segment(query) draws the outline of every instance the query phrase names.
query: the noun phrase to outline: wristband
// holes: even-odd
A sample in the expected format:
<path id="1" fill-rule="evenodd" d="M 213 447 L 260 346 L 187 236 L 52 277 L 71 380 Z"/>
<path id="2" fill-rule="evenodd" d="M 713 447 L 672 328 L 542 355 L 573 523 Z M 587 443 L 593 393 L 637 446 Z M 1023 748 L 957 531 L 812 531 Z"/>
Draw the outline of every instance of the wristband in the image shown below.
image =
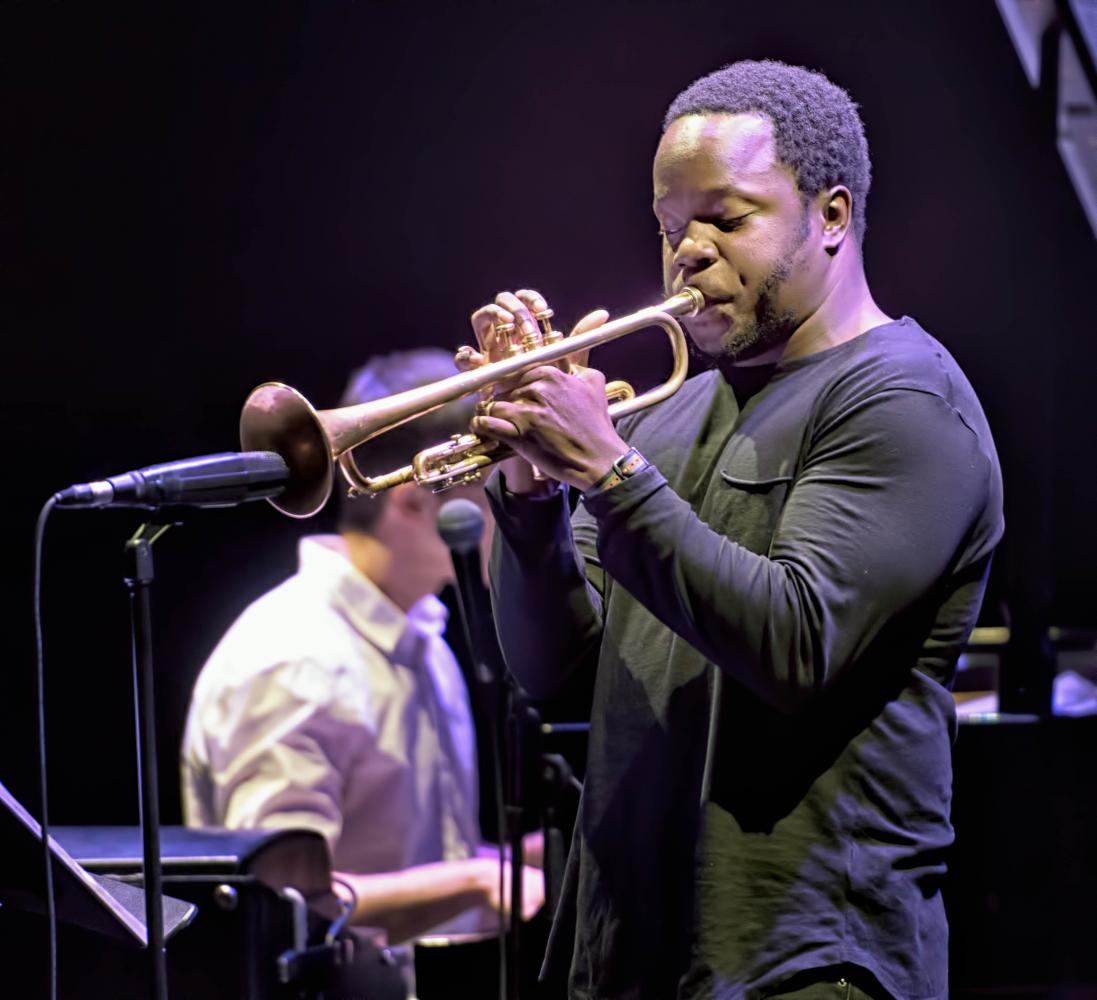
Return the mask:
<path id="1" fill-rule="evenodd" d="M 631 448 L 616 459 L 605 474 L 583 493 L 584 498 L 606 491 L 651 465 L 635 448 Z"/>

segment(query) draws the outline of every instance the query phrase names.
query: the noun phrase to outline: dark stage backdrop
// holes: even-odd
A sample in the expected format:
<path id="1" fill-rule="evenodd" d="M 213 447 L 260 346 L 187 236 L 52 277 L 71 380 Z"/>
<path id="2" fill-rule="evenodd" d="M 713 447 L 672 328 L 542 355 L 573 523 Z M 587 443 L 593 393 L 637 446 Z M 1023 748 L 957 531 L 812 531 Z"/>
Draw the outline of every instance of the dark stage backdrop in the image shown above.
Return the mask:
<path id="1" fill-rule="evenodd" d="M 866 248 L 869 277 L 885 310 L 914 315 L 953 350 L 977 387 L 995 428 L 1008 482 L 1009 529 L 987 614 L 994 620 L 1004 603 L 1047 598 L 1057 623 L 1094 624 L 1095 500 L 1091 434 L 1097 352 L 1092 306 L 1097 270 L 1095 244 L 1055 151 L 1048 118 L 1026 81 L 992 2 L 859 3 L 369 3 L 301 5 L 8 3 L 0 14 L 3 190 L 3 568 L 9 584 L 4 616 L 0 779 L 36 811 L 31 597 L 32 537 L 37 507 L 58 487 L 167 459 L 234 448 L 239 407 L 252 385 L 275 377 L 332 406 L 350 368 L 378 350 L 466 341 L 467 314 L 502 288 L 539 286 L 565 324 L 598 305 L 619 313 L 653 301 L 658 292 L 658 242 L 650 209 L 649 164 L 667 102 L 693 78 L 734 58 L 770 56 L 823 69 L 861 102 L 875 165 Z M 119 553 L 138 518 L 125 512 L 57 513 L 45 547 L 45 613 L 52 818 L 71 823 L 136 821 L 127 607 Z M 324 521 L 294 524 L 263 503 L 193 517 L 158 542 L 155 617 L 164 820 L 179 819 L 174 762 L 190 687 L 205 656 L 242 606 L 293 569 L 295 537 Z M 651 384 L 664 352 L 655 334 L 602 352 L 604 368 Z"/>

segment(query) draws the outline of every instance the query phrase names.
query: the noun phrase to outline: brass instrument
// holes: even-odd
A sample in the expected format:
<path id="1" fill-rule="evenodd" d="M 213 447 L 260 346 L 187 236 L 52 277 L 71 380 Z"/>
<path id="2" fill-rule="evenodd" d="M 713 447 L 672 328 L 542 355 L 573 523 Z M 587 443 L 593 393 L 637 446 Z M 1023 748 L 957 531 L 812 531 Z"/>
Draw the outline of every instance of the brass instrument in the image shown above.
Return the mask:
<path id="1" fill-rule="evenodd" d="M 512 454 L 507 446 L 466 433 L 416 454 L 411 464 L 379 477 L 366 476 L 355 463 L 351 450 L 380 434 L 468 394 L 489 391 L 494 384 L 541 365 L 566 362 L 566 356 L 588 350 L 650 326 L 660 326 L 669 336 L 673 353 L 672 373 L 664 383 L 639 396 L 623 381 L 606 386 L 610 417 L 615 420 L 672 396 L 685 381 L 689 354 L 678 317 L 692 317 L 704 306 L 703 294 L 688 286 L 660 304 L 608 322 L 592 331 L 566 337 L 550 328 L 551 310 L 538 316 L 544 331 L 528 330 L 510 347 L 507 357 L 421 387 L 356 405 L 317 412 L 301 394 L 283 383 L 269 382 L 256 387 L 245 402 L 240 421 L 241 447 L 248 451 L 273 451 L 282 457 L 291 472 L 287 490 L 269 501 L 282 512 L 297 519 L 312 516 L 324 506 L 331 492 L 333 461 L 337 461 L 353 493 L 373 495 L 410 480 L 440 490 L 478 479 L 482 469 Z"/>

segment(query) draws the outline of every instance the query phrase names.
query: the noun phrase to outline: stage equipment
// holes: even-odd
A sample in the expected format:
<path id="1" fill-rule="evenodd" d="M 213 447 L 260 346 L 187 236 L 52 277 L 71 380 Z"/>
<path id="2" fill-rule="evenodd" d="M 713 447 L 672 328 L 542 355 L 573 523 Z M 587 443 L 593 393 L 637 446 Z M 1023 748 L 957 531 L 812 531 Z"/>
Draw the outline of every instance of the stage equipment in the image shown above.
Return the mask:
<path id="1" fill-rule="evenodd" d="M 491 728 L 498 814 L 498 835 L 502 845 L 504 836 L 511 852 L 510 909 L 509 925 L 500 917 L 500 944 L 505 946 L 505 989 L 507 1000 L 516 1000 L 519 994 L 520 932 L 522 905 L 523 836 L 521 791 L 523 762 L 520 755 L 519 728 L 510 722 L 517 708 L 512 686 L 495 639 L 490 601 L 483 583 L 479 548 L 485 525 L 484 515 L 475 503 L 465 498 L 457 498 L 444 503 L 438 512 L 437 529 L 450 551 L 454 567 L 459 611 L 482 699 Z"/>
<path id="2" fill-rule="evenodd" d="M 1093 231 L 1097 236 L 1097 5 L 1091 0 L 995 0 L 1031 86 L 1042 94 L 1050 137 L 1054 140 Z"/>
<path id="3" fill-rule="evenodd" d="M 471 500 L 459 498 L 445 502 L 439 510 L 436 523 L 438 533 L 449 549 L 454 568 L 458 608 L 467 646 L 474 659 L 474 671 L 477 682 L 493 684 L 503 672 L 502 661 L 495 638 L 490 598 L 483 582 L 483 571 L 480 555 L 480 546 L 486 520 L 479 507 Z"/>
<path id="4" fill-rule="evenodd" d="M 337 462 L 353 493 L 371 495 L 411 480 L 439 491 L 478 479 L 484 468 L 512 454 L 509 447 L 466 433 L 415 455 L 410 465 L 372 478 L 361 471 L 351 453 L 354 448 L 391 429 L 471 393 L 480 392 L 538 366 L 566 362 L 567 357 L 652 326 L 660 326 L 669 336 L 673 352 L 672 372 L 665 382 L 638 397 L 626 382 L 607 383 L 606 389 L 613 420 L 664 400 L 678 390 L 685 379 L 688 365 L 686 342 L 677 318 L 694 316 L 705 306 L 702 294 L 690 286 L 661 303 L 611 321 L 591 331 L 567 337 L 551 328 L 551 309 L 535 316 L 542 328 L 511 337 L 510 356 L 432 384 L 353 406 L 317 412 L 297 390 L 278 382 L 263 383 L 249 395 L 240 418 L 241 443 L 245 450 L 271 451 L 283 457 L 290 471 L 290 483 L 281 495 L 268 501 L 290 517 L 305 518 L 318 512 L 330 496 L 333 460 Z"/>
<path id="5" fill-rule="evenodd" d="M 956 1000 L 989 1000 L 994 997 L 1094 998 L 1097 994 L 1097 906 L 1097 797 L 1093 793 L 1093 775 L 1097 769 L 1097 716 L 1041 719 L 996 714 L 961 720 L 953 750 L 954 769 L 952 818 L 956 842 L 950 850 L 943 898 L 949 922 L 950 996 Z"/>
<path id="6" fill-rule="evenodd" d="M 141 889 L 112 878 L 91 876 L 50 834 L 48 847 L 55 880 L 59 923 L 87 931 L 89 939 L 110 938 L 136 950 L 147 946 L 144 893 Z M 41 867 L 42 833 L 40 825 L 0 783 L 0 842 L 5 846 L 0 858 L 0 906 L 6 919 L 19 921 L 13 914 L 44 915 L 43 871 Z M 162 915 L 166 937 L 187 926 L 195 916 L 196 906 L 178 899 L 162 897 Z M 35 939 L 40 947 L 41 934 L 36 918 L 33 922 Z"/>
<path id="7" fill-rule="evenodd" d="M 268 452 L 240 453 L 228 452 L 160 464 L 101 480 L 72 486 L 57 493 L 55 499 L 59 507 L 133 507 L 149 509 L 178 505 L 209 507 L 231 506 L 250 500 L 269 498 L 278 494 L 289 477 L 285 463 L 278 455 Z"/>
<path id="8" fill-rule="evenodd" d="M 386 998 L 405 995 L 398 971 L 375 947 L 371 952 L 363 941 L 344 935 L 326 940 L 342 906 L 331 890 L 331 867 L 326 841 L 312 830 L 197 830 L 170 826 L 162 829 L 162 869 L 165 888 L 194 914 L 192 923 L 176 935 L 167 954 L 167 974 L 173 996 L 211 1000 L 296 1000 L 302 998 L 363 996 Z M 64 997 L 143 996 L 145 975 L 137 955 L 70 930 L 62 950 Z M 132 891 L 142 884 L 143 844 L 138 827 L 54 827 L 55 839 L 98 881 Z M 344 970 L 351 968 L 379 984 L 375 990 L 342 988 Z M 35 925 L 26 943 L 34 947 L 42 935 Z"/>
<path id="9" fill-rule="evenodd" d="M 496 638 L 489 595 L 484 583 L 479 551 L 486 520 L 479 506 L 467 498 L 455 498 L 442 505 L 437 516 L 437 531 L 450 550 L 455 573 L 459 617 L 473 662 L 474 692 L 483 718 L 490 727 L 499 837 L 510 849 L 509 922 L 501 920 L 498 946 L 483 935 L 460 938 L 434 936 L 417 942 L 415 953 L 417 995 L 423 1000 L 450 995 L 444 987 L 454 973 L 478 978 L 477 996 L 488 996 L 490 987 L 483 970 L 505 958 L 505 996 L 511 1000 L 530 993 L 530 973 L 540 966 L 539 959 L 531 969 L 523 969 L 524 955 L 543 953 L 536 926 L 521 922 L 525 831 L 538 821 L 545 837 L 544 874 L 548 912 L 553 912 L 560 896 L 565 858 L 562 793 L 574 793 L 575 779 L 562 756 L 543 753 L 543 728 L 538 714 L 506 669 Z"/>
<path id="10" fill-rule="evenodd" d="M 195 831 L 169 827 L 164 831 L 163 871 L 172 893 L 161 898 L 164 936 L 173 940 L 166 967 L 174 991 L 181 997 L 242 1000 L 319 995 L 283 977 L 279 958 L 307 954 L 306 917 L 325 924 L 338 907 L 330 891 L 330 865 L 324 839 L 314 831 Z M 59 995 L 69 1000 L 147 996 L 149 979 L 142 841 L 139 827 L 54 827 L 48 843 L 56 881 L 60 934 Z M 41 830 L 37 823 L 0 785 L 0 839 L 5 849 L 0 861 L 0 934 L 4 944 L 4 996 L 35 997 L 45 996 L 42 875 L 39 860 Z M 305 899 L 315 908 L 315 915 L 305 913 Z"/>

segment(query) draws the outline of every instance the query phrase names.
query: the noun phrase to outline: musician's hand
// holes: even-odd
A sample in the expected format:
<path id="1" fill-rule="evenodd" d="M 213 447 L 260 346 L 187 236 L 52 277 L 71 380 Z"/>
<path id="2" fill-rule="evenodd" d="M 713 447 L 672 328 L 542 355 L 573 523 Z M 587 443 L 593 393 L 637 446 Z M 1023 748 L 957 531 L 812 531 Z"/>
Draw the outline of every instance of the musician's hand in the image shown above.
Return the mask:
<path id="1" fill-rule="evenodd" d="M 523 834 L 523 859 L 526 864 L 543 869 L 544 865 L 544 835 L 542 829 Z"/>
<path id="2" fill-rule="evenodd" d="M 524 864 L 543 869 L 544 865 L 544 834 L 540 829 L 523 834 L 522 840 L 523 860 Z M 480 844 L 476 853 L 478 857 L 488 857 L 494 859 L 497 863 L 501 850 L 506 860 L 510 859 L 510 844 L 508 843 L 501 847 L 493 844 Z"/>
<path id="3" fill-rule="evenodd" d="M 486 894 L 488 906 L 494 913 L 510 917 L 511 867 L 509 860 L 504 862 L 503 881 L 503 895 L 500 896 L 499 870 L 498 862 L 490 859 L 485 860 L 483 889 Z M 530 865 L 522 865 L 522 920 L 527 921 L 533 918 L 543 906 L 545 901 L 544 873 L 541 869 Z"/>
<path id="4" fill-rule="evenodd" d="M 547 303 L 538 291 L 521 290 L 515 293 L 501 292 L 492 304 L 486 305 L 474 312 L 471 319 L 479 350 L 468 347 L 461 348 L 454 359 L 459 370 L 466 371 L 507 357 L 512 340 L 519 341 L 526 324 L 537 330 L 531 314 L 547 310 Z M 541 470 L 539 475 L 532 464 L 520 453 L 499 463 L 509 491 L 529 495 L 545 494 L 553 489 L 553 482 Z M 485 396 L 479 410 L 494 406 L 494 401 L 505 396 L 519 385 L 520 380 L 512 379 L 495 385 Z M 603 309 L 587 314 L 577 325 L 571 333 L 582 333 L 601 325 L 608 317 Z M 578 352 L 568 358 L 561 366 L 568 369 L 585 365 L 588 352 Z M 513 334 L 500 333 L 499 327 L 504 324 L 516 326 Z M 490 425 L 485 425 L 486 436 L 499 436 L 490 434 Z"/>
<path id="5" fill-rule="evenodd" d="M 604 391 L 605 380 L 599 371 L 583 367 L 573 356 L 568 374 L 553 366 L 538 367 L 499 387 L 501 391 L 472 423 L 474 433 L 502 441 L 545 475 L 583 489 L 591 487 L 629 446 L 616 434 L 609 416 Z M 496 333 L 498 323 L 516 323 L 519 337 L 526 326 L 537 328 L 531 314 L 548 307 L 538 292 L 499 293 L 493 305 L 485 306 L 473 314 L 473 325 L 484 352 L 491 360 L 505 352 L 507 346 Z M 506 469 L 508 487 L 515 492 L 533 492 L 537 483 L 528 467 Z M 572 334 L 594 329 L 605 322 L 608 315 L 602 309 L 585 317 L 576 326 Z"/>
<path id="6" fill-rule="evenodd" d="M 455 356 L 455 364 L 460 371 L 468 371 L 504 358 L 510 340 L 497 332 L 497 324 L 513 322 L 513 316 L 494 304 L 481 307 L 472 314 L 471 322 L 479 349 L 468 346 L 460 347 Z M 553 486 L 551 481 L 537 478 L 531 465 L 518 455 L 500 461 L 499 466 L 505 478 L 508 490 L 521 494 L 537 494 L 546 492 Z M 497 386 L 481 392 L 482 404 L 502 390 Z"/>

